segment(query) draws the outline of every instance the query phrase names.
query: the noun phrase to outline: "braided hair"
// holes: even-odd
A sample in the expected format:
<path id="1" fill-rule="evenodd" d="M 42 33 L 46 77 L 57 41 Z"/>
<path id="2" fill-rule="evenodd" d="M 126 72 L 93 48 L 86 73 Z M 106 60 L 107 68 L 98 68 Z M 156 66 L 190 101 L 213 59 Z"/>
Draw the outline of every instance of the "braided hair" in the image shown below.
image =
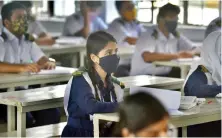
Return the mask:
<path id="1" fill-rule="evenodd" d="M 94 87 L 95 91 L 95 96 L 97 100 L 100 100 L 99 97 L 98 91 L 96 85 L 97 85 L 96 83 L 95 74 L 94 63 L 91 59 L 90 56 L 90 54 L 92 54 L 98 55 L 99 52 L 106 47 L 106 46 L 109 42 L 113 42 L 117 43 L 114 37 L 108 33 L 103 31 L 98 31 L 93 33 L 88 37 L 86 46 L 87 52 L 86 67 L 87 73 L 88 73 Z M 112 89 L 112 96 L 113 94 L 114 93 Z M 114 97 L 116 97 L 115 95 Z"/>

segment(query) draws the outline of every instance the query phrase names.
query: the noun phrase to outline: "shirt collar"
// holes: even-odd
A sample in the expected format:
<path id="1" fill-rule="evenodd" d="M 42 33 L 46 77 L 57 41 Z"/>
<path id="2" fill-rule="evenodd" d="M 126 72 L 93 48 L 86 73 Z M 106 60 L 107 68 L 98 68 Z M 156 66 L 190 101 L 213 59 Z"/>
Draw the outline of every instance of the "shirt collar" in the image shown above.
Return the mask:
<path id="1" fill-rule="evenodd" d="M 172 33 L 169 33 L 169 38 L 166 37 L 159 28 L 157 25 L 156 29 L 158 33 L 158 39 L 161 40 L 167 41 L 172 39 L 176 39 L 175 38 Z"/>
<path id="2" fill-rule="evenodd" d="M 13 39 L 19 40 L 15 35 L 10 32 L 7 28 L 3 27 L 3 32 L 7 35 L 7 39 L 10 40 L 15 40 Z M 24 40 L 24 35 L 23 35 L 21 40 Z"/>

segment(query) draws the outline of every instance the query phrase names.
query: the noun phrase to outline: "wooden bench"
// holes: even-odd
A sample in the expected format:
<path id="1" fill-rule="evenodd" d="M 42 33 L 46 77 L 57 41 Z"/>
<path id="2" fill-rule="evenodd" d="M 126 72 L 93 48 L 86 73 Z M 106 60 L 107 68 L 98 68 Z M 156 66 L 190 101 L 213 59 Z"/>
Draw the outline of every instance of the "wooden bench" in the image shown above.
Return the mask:
<path id="1" fill-rule="evenodd" d="M 17 136 L 20 137 L 25 137 L 26 135 L 26 113 L 28 112 L 41 110 L 46 109 L 61 107 L 63 106 L 63 99 L 66 86 L 67 85 L 60 85 L 56 86 L 53 86 L 35 89 L 32 89 L 16 92 L 17 91 L 11 92 L 0 93 L 0 104 L 4 104 L 7 105 L 8 110 L 8 114 L 7 118 L 8 122 L 8 132 L 12 132 L 15 131 L 15 106 L 17 109 Z M 182 87 L 183 83 L 184 80 L 182 79 L 171 78 L 142 75 L 143 76 L 125 77 L 119 79 L 124 83 L 125 83 L 127 91 L 130 87 L 137 86 L 145 86 L 158 88 L 173 89 L 178 89 Z"/>
<path id="2" fill-rule="evenodd" d="M 37 127 L 30 128 L 26 129 L 26 137 L 53 137 L 58 136 L 58 138 L 61 134 L 66 124 L 66 122 L 61 122 L 63 123 L 48 125 Z M 0 137 L 15 137 L 17 136 L 17 132 L 15 131 L 11 131 L 13 132 L 8 132 L 0 133 Z"/>

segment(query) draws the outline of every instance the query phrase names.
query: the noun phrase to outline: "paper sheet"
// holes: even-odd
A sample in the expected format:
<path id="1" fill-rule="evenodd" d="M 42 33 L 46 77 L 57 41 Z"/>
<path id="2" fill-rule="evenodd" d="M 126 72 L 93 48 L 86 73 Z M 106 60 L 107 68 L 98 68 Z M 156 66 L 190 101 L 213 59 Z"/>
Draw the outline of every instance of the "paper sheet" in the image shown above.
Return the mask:
<path id="1" fill-rule="evenodd" d="M 74 68 L 70 68 L 57 66 L 54 70 L 42 70 L 38 73 L 33 73 L 31 74 L 38 75 L 47 75 L 45 74 L 49 75 L 52 74 L 50 75 L 57 74 L 71 74 L 78 69 Z"/>
<path id="2" fill-rule="evenodd" d="M 199 61 L 200 59 L 200 57 L 196 56 L 197 57 L 189 58 L 180 58 L 175 61 L 182 62 L 186 62 Z"/>
<path id="3" fill-rule="evenodd" d="M 85 44 L 86 42 L 84 38 L 80 37 L 61 37 L 57 39 L 56 42 L 56 43 L 61 44 Z"/>
<path id="4" fill-rule="evenodd" d="M 130 88 L 130 94 L 136 93 L 141 91 L 144 92 L 148 93 L 157 98 L 163 105 L 168 111 L 174 111 L 174 113 L 176 113 L 175 111 L 178 111 L 180 105 L 181 93 L 182 92 L 168 90 L 158 89 L 153 88 L 137 87 L 132 87 L 134 88 Z"/>

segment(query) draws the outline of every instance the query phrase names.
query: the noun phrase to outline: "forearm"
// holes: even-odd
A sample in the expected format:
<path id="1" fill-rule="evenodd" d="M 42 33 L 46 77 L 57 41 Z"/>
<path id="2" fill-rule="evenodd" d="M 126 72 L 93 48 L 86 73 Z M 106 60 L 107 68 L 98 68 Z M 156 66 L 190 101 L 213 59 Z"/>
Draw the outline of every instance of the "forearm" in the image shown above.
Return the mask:
<path id="1" fill-rule="evenodd" d="M 22 67 L 25 65 L 19 64 L 12 64 L 1 62 L 0 63 L 0 73 L 18 73 L 22 72 Z"/>
<path id="2" fill-rule="evenodd" d="M 82 35 L 84 38 L 88 37 L 90 31 L 89 22 L 88 15 L 85 15 L 84 18 L 84 26 L 82 30 L 81 31 Z"/>
<path id="3" fill-rule="evenodd" d="M 154 53 L 148 52 L 144 52 L 142 55 L 143 58 L 145 62 L 149 62 L 160 61 L 167 61 L 171 60 L 179 58 L 178 57 L 178 55 L 176 54 L 160 53 Z"/>

